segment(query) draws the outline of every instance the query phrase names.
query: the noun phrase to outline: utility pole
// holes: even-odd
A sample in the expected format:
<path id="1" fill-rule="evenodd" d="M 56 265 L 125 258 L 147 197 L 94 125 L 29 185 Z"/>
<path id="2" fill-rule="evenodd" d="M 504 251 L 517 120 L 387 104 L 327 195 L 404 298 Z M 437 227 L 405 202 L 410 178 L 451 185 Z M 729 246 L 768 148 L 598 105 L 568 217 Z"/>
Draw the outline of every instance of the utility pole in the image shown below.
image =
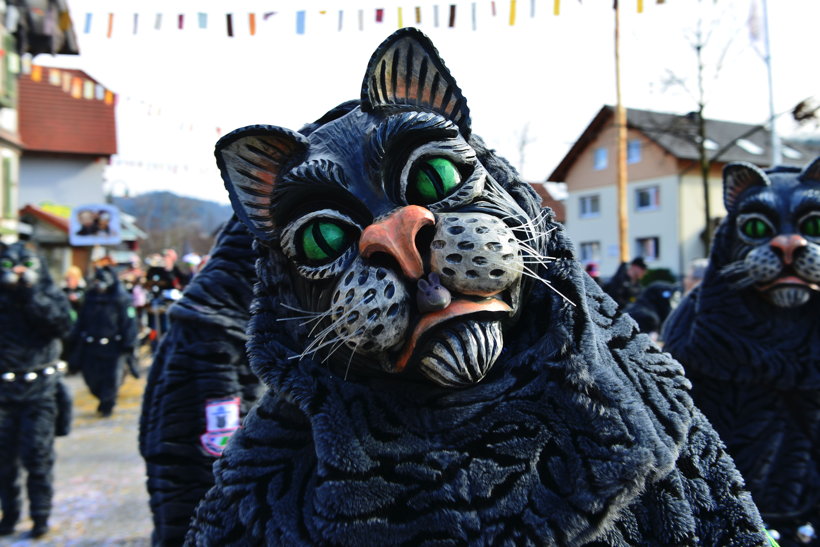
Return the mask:
<path id="1" fill-rule="evenodd" d="M 773 96 L 773 84 L 769 30 L 767 0 L 762 0 L 762 4 L 764 31 L 764 61 L 766 65 L 767 71 L 769 98 L 770 122 L 771 152 L 771 166 L 779 165 L 782 161 L 782 151 L 780 141 L 778 137 L 775 125 L 776 119 Z"/>
<path id="2" fill-rule="evenodd" d="M 622 102 L 621 91 L 620 62 L 620 15 L 619 0 L 614 0 L 615 22 L 615 61 L 616 93 L 615 124 L 617 131 L 617 148 L 616 171 L 617 199 L 618 216 L 619 254 L 621 263 L 629 262 L 628 227 L 627 204 L 627 163 L 626 159 L 627 139 L 627 123 L 626 112 Z"/>

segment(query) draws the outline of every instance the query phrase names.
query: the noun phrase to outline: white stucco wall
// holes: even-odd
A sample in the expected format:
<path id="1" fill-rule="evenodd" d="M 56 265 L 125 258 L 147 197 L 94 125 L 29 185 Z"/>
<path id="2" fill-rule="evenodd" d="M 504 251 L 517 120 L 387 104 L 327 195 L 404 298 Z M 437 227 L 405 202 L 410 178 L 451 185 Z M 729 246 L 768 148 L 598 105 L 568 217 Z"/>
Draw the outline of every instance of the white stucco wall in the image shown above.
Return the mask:
<path id="1" fill-rule="evenodd" d="M 104 159 L 95 160 L 87 157 L 81 158 L 24 157 L 20 161 L 20 174 L 19 201 L 20 207 L 30 204 L 36 206 L 46 202 L 75 207 L 83 204 L 104 202 L 103 174 L 106 164 Z"/>
<path id="2" fill-rule="evenodd" d="M 646 262 L 650 268 L 668 268 L 674 273 L 680 275 L 682 271 L 678 246 L 679 198 L 677 176 L 667 176 L 630 183 L 627 187 L 628 237 L 631 259 L 640 254 L 636 246 L 636 239 L 646 237 L 658 237 L 660 245 L 658 260 Z M 614 184 L 595 188 L 587 188 L 580 191 L 570 191 L 566 203 L 567 220 L 566 228 L 580 258 L 580 247 L 583 242 L 599 241 L 601 246 L 601 258 L 599 265 L 602 277 L 607 278 L 613 275 L 619 264 L 619 253 L 616 188 Z M 657 185 L 660 192 L 659 207 L 651 211 L 636 211 L 635 199 L 637 189 Z M 593 218 L 580 218 L 580 197 L 598 193 L 600 197 L 600 215 Z"/>
<path id="3" fill-rule="evenodd" d="M 693 259 L 706 256 L 701 238 L 705 223 L 704 200 L 702 178 L 699 173 L 692 172 L 682 176 L 680 188 L 680 238 L 681 258 L 682 262 L 686 267 Z M 709 186 L 710 214 L 712 218 L 725 216 L 726 212 L 723 202 L 722 179 L 718 173 L 712 173 Z"/>

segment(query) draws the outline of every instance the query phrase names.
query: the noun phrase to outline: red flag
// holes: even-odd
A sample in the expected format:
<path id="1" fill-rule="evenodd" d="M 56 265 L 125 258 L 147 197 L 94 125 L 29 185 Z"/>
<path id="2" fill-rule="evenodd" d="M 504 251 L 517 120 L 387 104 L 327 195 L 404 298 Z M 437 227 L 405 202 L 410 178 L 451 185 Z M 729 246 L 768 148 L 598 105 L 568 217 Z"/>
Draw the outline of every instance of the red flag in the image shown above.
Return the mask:
<path id="1" fill-rule="evenodd" d="M 378 23 L 383 23 L 384 9 L 380 8 L 376 9 L 375 21 Z"/>

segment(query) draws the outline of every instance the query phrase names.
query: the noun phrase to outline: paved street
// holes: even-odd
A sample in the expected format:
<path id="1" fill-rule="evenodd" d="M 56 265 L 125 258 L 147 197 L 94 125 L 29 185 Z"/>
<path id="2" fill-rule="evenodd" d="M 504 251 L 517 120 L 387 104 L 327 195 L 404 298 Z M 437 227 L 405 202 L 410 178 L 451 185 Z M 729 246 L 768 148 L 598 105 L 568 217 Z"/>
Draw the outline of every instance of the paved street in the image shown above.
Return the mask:
<path id="1" fill-rule="evenodd" d="M 55 490 L 54 507 L 50 521 L 51 531 L 39 540 L 28 539 L 26 535 L 32 524 L 27 515 L 27 502 L 24 502 L 24 517 L 18 524 L 16 534 L 0 539 L 0 546 L 149 546 L 152 526 L 145 481 L 144 463 L 138 452 L 137 436 L 140 405 L 148 359 L 143 359 L 142 379 L 137 380 L 129 375 L 121 388 L 119 401 L 111 418 L 99 418 L 96 412 L 97 401 L 88 391 L 80 374 L 66 378 L 74 396 L 74 417 L 72 431 L 69 436 L 58 438 L 56 445 Z"/>

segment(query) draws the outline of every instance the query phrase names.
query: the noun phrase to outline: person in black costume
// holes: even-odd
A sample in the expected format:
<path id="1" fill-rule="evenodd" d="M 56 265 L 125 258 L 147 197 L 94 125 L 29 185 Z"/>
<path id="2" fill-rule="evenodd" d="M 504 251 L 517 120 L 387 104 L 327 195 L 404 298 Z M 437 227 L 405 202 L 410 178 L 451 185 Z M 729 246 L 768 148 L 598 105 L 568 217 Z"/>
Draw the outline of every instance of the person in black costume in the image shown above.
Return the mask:
<path id="1" fill-rule="evenodd" d="M 664 348 L 685 366 L 694 400 L 720 434 L 748 486 L 766 524 L 779 532 L 781 546 L 820 545 L 820 338 L 820 156 L 803 168 L 781 166 L 764 171 L 746 162 L 729 163 L 724 169 L 724 205 L 728 213 L 715 232 L 704 277 L 669 317 L 663 329 Z"/>
<path id="2" fill-rule="evenodd" d="M 635 301 L 627 306 L 624 311 L 636 320 L 641 331 L 648 334 L 657 340 L 664 322 L 680 300 L 681 294 L 680 288 L 675 284 L 663 281 L 655 281 L 644 288 Z"/>
<path id="3" fill-rule="evenodd" d="M 472 131 L 466 100 L 429 39 L 416 29 L 404 27 L 382 42 L 369 61 L 359 99 L 329 112 L 310 134 L 267 125 L 248 126 L 229 133 L 216 143 L 217 162 L 236 214 L 254 235 L 260 254 L 247 344 L 252 368 L 268 386 L 214 466 L 215 481 L 198 506 L 185 541 L 194 545 L 768 545 L 760 515 L 714 430 L 691 402 L 682 367 L 651 342 L 582 269 L 562 228 L 529 185 Z"/>
<path id="4" fill-rule="evenodd" d="M 619 309 L 623 309 L 628 305 L 636 300 L 641 291 L 640 280 L 647 270 L 646 264 L 642 257 L 637 257 L 628 264 L 623 262 L 613 276 L 603 287 L 605 292 L 617 302 Z"/>
<path id="5" fill-rule="evenodd" d="M 209 432 L 208 413 L 213 410 L 238 409 L 243 416 L 257 399 L 262 384 L 250 370 L 245 350 L 247 325 L 255 275 L 252 239 L 242 224 L 233 217 L 217 236 L 210 259 L 185 290 L 181 299 L 169 307 L 170 328 L 160 344 L 148 376 L 142 408 L 139 443 L 141 454 L 146 463 L 147 483 L 154 523 L 153 544 L 160 546 L 181 544 L 197 503 L 213 483 L 212 464 L 226 441 L 235 430 L 236 422 L 217 422 Z"/>
<path id="6" fill-rule="evenodd" d="M 61 381 L 58 366 L 62 343 L 70 328 L 70 305 L 62 290 L 53 282 L 42 259 L 23 242 L 7 246 L 0 243 L 0 502 L 3 514 L 0 523 L 0 535 L 12 534 L 21 512 L 21 494 L 18 474 L 21 466 L 26 470 L 29 512 L 34 524 L 30 535 L 38 538 L 47 532 L 53 494 L 54 436 L 68 434 L 71 416 L 71 396 Z"/>
<path id="7" fill-rule="evenodd" d="M 91 393 L 100 400 L 98 410 L 103 417 L 110 416 L 116 403 L 118 391 L 128 366 L 134 376 L 138 376 L 134 354 L 134 349 L 137 343 L 138 325 L 131 297 L 120 284 L 113 270 L 108 265 L 96 268 L 95 275 L 69 339 L 70 350 L 68 362 L 70 371 L 82 371 L 83 377 Z"/>

